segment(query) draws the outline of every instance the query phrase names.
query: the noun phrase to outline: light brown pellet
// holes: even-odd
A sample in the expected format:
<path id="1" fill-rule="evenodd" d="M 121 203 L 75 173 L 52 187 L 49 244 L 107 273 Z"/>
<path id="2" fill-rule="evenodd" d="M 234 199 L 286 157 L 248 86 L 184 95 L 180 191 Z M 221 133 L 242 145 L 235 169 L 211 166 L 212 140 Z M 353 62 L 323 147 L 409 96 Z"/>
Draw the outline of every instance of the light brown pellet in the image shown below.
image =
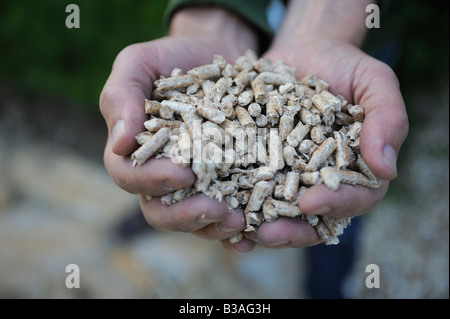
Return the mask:
<path id="1" fill-rule="evenodd" d="M 340 236 L 352 218 L 333 218 L 326 216 L 304 214 L 299 210 L 298 203 L 308 188 L 322 183 L 331 190 L 338 190 L 341 184 L 359 185 L 369 188 L 378 188 L 383 184 L 369 168 L 362 158 L 359 144 L 364 118 L 363 106 L 349 104 L 342 95 L 331 93 L 328 83 L 312 74 L 299 80 L 295 78 L 296 69 L 280 61 L 274 62 L 267 58 L 259 59 L 253 51 L 248 51 L 231 65 L 222 55 L 214 55 L 212 63 L 194 67 L 185 74 L 178 68 L 173 68 L 170 77 L 161 76 L 155 83 L 151 98 L 145 101 L 144 112 L 150 116 L 144 123 L 146 130 L 135 137 L 140 146 L 132 155 L 133 165 L 140 165 L 153 156 L 157 158 L 166 157 L 185 167 L 190 167 L 197 178 L 193 186 L 177 190 L 161 197 L 161 202 L 166 205 L 177 203 L 194 194 L 200 193 L 226 203 L 229 211 L 243 209 L 247 231 L 258 231 L 258 227 L 265 222 L 272 222 L 282 216 L 293 218 L 298 216 L 314 228 L 321 239 L 327 244 L 337 244 Z M 243 239 L 243 232 L 236 232 L 229 240 L 235 244 Z"/>

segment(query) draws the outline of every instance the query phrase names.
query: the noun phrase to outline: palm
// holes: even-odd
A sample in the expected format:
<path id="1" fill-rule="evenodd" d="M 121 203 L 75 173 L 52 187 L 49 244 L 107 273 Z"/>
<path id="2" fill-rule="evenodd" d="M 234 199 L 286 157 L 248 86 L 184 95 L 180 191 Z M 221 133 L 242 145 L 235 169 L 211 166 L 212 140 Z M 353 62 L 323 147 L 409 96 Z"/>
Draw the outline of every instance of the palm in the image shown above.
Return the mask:
<path id="1" fill-rule="evenodd" d="M 310 45 L 292 44 L 288 47 L 284 46 L 275 48 L 269 51 L 266 56 L 274 60 L 283 60 L 288 64 L 296 67 L 297 77 L 302 77 L 311 74 L 315 74 L 320 78 L 326 81 L 330 86 L 330 90 L 335 93 L 343 95 L 351 103 L 357 103 L 354 93 L 354 88 L 359 85 L 355 81 L 362 67 L 368 66 L 375 61 L 348 43 L 322 42 L 317 44 L 313 43 Z"/>

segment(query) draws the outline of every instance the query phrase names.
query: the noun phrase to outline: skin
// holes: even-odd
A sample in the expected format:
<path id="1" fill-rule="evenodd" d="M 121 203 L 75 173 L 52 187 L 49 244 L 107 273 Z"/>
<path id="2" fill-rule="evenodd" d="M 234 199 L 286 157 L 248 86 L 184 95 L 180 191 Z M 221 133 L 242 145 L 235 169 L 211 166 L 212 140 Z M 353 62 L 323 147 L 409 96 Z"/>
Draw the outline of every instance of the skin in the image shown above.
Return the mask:
<path id="1" fill-rule="evenodd" d="M 188 168 L 183 168 L 173 163 L 168 159 L 151 159 L 141 166 L 132 167 L 130 155 L 138 146 L 133 136 L 146 129 L 142 126 L 147 116 L 142 112 L 144 105 L 144 98 L 149 98 L 153 89 L 153 82 L 162 75 L 168 76 L 174 67 L 179 67 L 185 72 L 199 65 L 211 63 L 214 54 L 222 54 L 228 62 L 234 61 L 245 52 L 247 48 L 258 51 L 257 37 L 252 28 L 232 13 L 218 8 L 203 8 L 185 9 L 177 13 L 172 20 L 170 33 L 168 37 L 149 42 L 134 44 L 121 51 L 115 59 L 111 73 L 100 96 L 100 109 L 108 127 L 109 134 L 104 153 L 104 162 L 108 171 L 118 186 L 133 194 L 144 194 L 155 196 L 152 200 L 148 201 L 141 195 L 140 200 L 141 208 L 145 218 L 152 226 L 161 230 L 191 232 L 203 238 L 225 240 L 234 233 L 245 228 L 244 214 L 240 211 L 229 214 L 225 204 L 201 195 L 196 195 L 178 204 L 167 207 L 161 204 L 159 196 L 166 194 L 177 188 L 182 188 L 192 185 L 195 180 L 195 174 Z"/>
<path id="2" fill-rule="evenodd" d="M 170 36 L 154 41 L 132 45 L 119 52 L 100 98 L 100 108 L 107 124 L 109 133 L 104 155 L 105 166 L 116 183 L 129 193 L 155 195 L 149 202 L 141 195 L 140 202 L 142 211 L 149 224 L 161 230 L 189 232 L 206 239 L 222 240 L 223 246 L 241 252 L 251 251 L 257 244 L 270 248 L 303 247 L 321 243 L 314 228 L 298 218 L 279 218 L 275 222 L 262 224 L 256 232 L 248 232 L 242 241 L 231 245 L 227 239 L 233 234 L 246 228 L 242 211 L 227 212 L 226 205 L 202 195 L 197 195 L 168 207 L 161 204 L 159 197 L 178 188 L 184 188 L 194 183 L 196 177 L 189 168 L 183 168 L 166 159 L 151 159 L 141 166 L 132 167 L 130 155 L 137 147 L 134 136 L 144 130 L 143 123 L 147 116 L 142 112 L 144 98 L 149 98 L 153 88 L 152 83 L 162 74 L 167 76 L 174 67 L 179 67 L 186 71 L 196 66 L 211 63 L 213 54 L 222 54 L 231 64 L 249 48 L 257 52 L 257 39 L 253 29 L 233 13 L 219 8 L 198 7 L 179 11 L 172 20 Z M 360 139 L 361 151 L 368 165 L 377 176 L 384 180 L 381 188 L 373 190 L 358 186 L 342 185 L 334 192 L 323 185 L 316 185 L 306 192 L 298 205 L 304 214 L 319 214 L 333 217 L 356 216 L 370 212 L 386 194 L 390 181 L 397 176 L 396 158 L 408 131 L 408 119 L 396 76 L 388 66 L 362 52 L 359 48 L 365 33 L 365 7 L 369 2 L 354 0 L 334 1 L 331 6 L 329 0 L 305 1 L 297 0 L 290 3 L 284 23 L 265 56 L 275 60 L 280 59 L 297 68 L 297 76 L 301 77 L 313 73 L 328 82 L 334 93 L 343 95 L 350 103 L 363 105 L 366 116 Z"/>

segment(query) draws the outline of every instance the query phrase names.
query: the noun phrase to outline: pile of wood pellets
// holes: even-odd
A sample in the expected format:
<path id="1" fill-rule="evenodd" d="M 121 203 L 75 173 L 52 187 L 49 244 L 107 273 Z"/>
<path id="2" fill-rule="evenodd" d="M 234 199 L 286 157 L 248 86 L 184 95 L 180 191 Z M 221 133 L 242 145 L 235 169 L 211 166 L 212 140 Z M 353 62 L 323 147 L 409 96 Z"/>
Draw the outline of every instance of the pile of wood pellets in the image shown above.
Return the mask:
<path id="1" fill-rule="evenodd" d="M 162 76 L 157 80 L 151 98 L 145 101 L 144 111 L 150 116 L 144 124 L 146 130 L 135 137 L 140 146 L 131 156 L 134 165 L 140 165 L 152 157 L 166 157 L 183 166 L 191 168 L 196 176 L 196 183 L 191 187 L 177 190 L 161 197 L 162 204 L 169 205 L 179 202 L 197 192 L 227 203 L 229 211 L 243 209 L 246 220 L 246 231 L 256 231 L 262 223 L 274 221 L 280 216 L 301 218 L 314 227 L 321 239 L 327 244 L 338 244 L 340 236 L 351 222 L 351 218 L 335 218 L 301 213 L 298 204 L 301 197 L 311 186 L 323 183 L 332 190 L 337 190 L 342 183 L 378 188 L 382 183 L 370 170 L 361 156 L 359 145 L 359 135 L 364 119 L 364 111 L 361 105 L 350 105 L 343 96 L 330 94 L 328 83 L 312 74 L 299 80 L 295 76 L 295 69 L 281 61 L 273 61 L 267 58 L 258 58 L 254 52 L 248 51 L 231 65 L 220 55 L 214 55 L 212 63 L 196 67 L 184 73 L 181 69 L 175 68 L 169 77 Z M 240 233 L 230 238 L 230 242 L 239 242 L 244 234 Z"/>

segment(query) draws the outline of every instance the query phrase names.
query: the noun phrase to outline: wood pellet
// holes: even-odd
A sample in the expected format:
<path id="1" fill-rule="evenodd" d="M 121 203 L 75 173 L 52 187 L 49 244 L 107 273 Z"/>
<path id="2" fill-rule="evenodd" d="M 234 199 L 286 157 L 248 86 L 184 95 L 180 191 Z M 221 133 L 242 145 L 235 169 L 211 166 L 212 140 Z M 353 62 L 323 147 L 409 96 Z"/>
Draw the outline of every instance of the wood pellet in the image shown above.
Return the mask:
<path id="1" fill-rule="evenodd" d="M 152 157 L 166 157 L 181 165 L 191 167 L 197 178 L 194 185 L 185 189 L 179 189 L 160 198 L 164 205 L 171 205 L 199 192 L 226 203 L 229 210 L 242 209 L 246 218 L 246 231 L 257 231 L 261 224 L 275 221 L 279 216 L 290 217 L 299 217 L 315 228 L 318 235 L 326 244 L 338 244 L 340 236 L 351 222 L 351 218 L 334 218 L 304 214 L 297 206 L 301 197 L 311 186 L 323 184 L 336 191 L 342 183 L 374 188 L 381 187 L 381 182 L 366 165 L 359 150 L 359 136 L 364 120 L 364 109 L 359 105 L 351 105 L 340 95 L 330 93 L 328 83 L 313 74 L 300 79 L 295 78 L 295 69 L 280 61 L 275 61 L 265 58 L 258 59 L 253 51 L 247 51 L 245 55 L 237 59 L 234 65 L 229 63 L 220 55 L 214 56 L 211 63 L 184 72 L 176 67 L 168 77 L 161 76 L 156 82 L 151 98 L 143 101 L 143 110 L 150 118 L 143 124 L 146 130 L 135 137 L 140 146 L 131 156 L 134 165 L 142 165 Z M 238 234 L 229 240 L 235 243 L 242 239 L 242 234 Z"/>

